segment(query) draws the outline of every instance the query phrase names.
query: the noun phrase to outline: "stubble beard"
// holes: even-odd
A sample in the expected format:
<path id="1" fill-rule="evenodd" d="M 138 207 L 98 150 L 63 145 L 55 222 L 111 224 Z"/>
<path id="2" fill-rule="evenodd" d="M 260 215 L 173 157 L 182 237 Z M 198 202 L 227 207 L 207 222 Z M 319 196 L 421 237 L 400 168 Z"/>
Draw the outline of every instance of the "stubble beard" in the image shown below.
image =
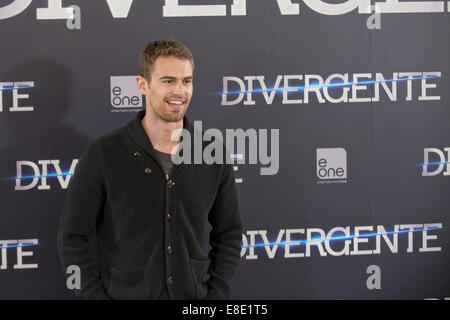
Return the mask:
<path id="1" fill-rule="evenodd" d="M 162 120 L 169 123 L 178 122 L 182 120 L 188 108 L 189 102 L 190 101 L 188 101 L 183 109 L 179 111 L 174 111 L 170 110 L 168 106 L 166 104 L 164 100 L 163 102 L 159 104 L 156 106 L 153 104 L 150 105 L 154 113 Z"/>

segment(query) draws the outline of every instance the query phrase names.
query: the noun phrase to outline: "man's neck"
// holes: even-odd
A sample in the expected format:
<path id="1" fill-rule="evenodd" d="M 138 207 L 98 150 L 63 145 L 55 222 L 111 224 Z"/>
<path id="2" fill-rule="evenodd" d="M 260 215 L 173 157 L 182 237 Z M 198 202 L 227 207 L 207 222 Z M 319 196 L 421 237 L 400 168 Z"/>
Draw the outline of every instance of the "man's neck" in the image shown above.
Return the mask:
<path id="1" fill-rule="evenodd" d="M 142 125 L 154 148 L 155 149 L 161 152 L 170 154 L 175 153 L 177 148 L 179 144 L 179 141 L 172 141 L 171 138 L 173 132 L 177 129 L 183 129 L 183 119 L 178 122 L 168 122 L 151 113 L 147 112 L 141 121 Z"/>

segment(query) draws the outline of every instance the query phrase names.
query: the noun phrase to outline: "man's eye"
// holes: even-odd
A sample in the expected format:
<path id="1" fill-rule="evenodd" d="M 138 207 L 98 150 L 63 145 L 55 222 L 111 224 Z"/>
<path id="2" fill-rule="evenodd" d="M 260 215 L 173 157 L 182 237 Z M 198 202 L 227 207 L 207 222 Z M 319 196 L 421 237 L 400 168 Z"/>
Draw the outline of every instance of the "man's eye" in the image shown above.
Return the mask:
<path id="1" fill-rule="evenodd" d="M 171 80 L 165 80 L 162 82 L 166 83 L 170 83 L 173 81 Z"/>

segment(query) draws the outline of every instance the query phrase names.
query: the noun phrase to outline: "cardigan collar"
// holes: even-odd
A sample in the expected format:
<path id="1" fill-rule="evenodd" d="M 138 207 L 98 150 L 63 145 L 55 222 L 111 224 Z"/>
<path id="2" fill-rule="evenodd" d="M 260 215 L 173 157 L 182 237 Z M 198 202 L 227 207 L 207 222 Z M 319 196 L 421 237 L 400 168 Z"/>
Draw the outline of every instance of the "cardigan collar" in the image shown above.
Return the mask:
<path id="1" fill-rule="evenodd" d="M 127 131 L 131 138 L 135 141 L 148 153 L 156 159 L 157 157 L 155 150 L 149 138 L 142 125 L 141 121 L 146 114 L 146 110 L 142 110 L 137 113 L 136 118 L 129 123 L 126 127 Z M 192 138 L 194 135 L 194 128 L 192 124 L 188 120 L 186 116 L 183 119 L 183 129 L 188 130 Z"/>

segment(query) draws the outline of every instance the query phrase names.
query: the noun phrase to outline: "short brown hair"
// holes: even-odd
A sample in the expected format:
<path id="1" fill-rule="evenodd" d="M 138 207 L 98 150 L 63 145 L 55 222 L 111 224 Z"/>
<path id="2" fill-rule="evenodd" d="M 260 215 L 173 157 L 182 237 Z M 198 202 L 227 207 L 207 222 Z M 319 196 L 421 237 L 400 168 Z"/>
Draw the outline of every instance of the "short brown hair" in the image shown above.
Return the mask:
<path id="1" fill-rule="evenodd" d="M 176 57 L 180 59 L 185 59 L 189 60 L 194 68 L 194 63 L 192 54 L 190 50 L 184 45 L 176 41 L 169 39 L 161 39 L 147 44 L 145 48 L 140 52 L 139 59 L 139 72 L 141 76 L 150 81 L 150 75 L 153 69 L 156 59 L 160 56 L 171 56 Z"/>

